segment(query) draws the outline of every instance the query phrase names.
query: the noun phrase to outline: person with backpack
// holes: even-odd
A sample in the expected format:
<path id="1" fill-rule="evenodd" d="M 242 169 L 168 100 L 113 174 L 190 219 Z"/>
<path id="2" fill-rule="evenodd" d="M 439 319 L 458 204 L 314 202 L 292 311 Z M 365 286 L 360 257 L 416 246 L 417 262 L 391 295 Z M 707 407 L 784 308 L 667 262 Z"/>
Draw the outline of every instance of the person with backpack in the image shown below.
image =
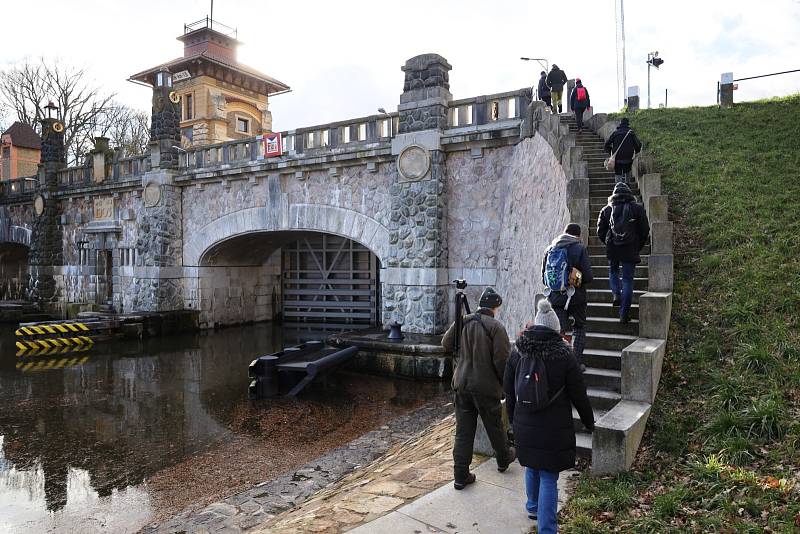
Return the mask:
<path id="1" fill-rule="evenodd" d="M 589 431 L 594 431 L 594 417 L 580 369 L 572 351 L 559 334 L 560 322 L 547 299 L 540 299 L 535 318 L 517 338 L 504 372 L 504 388 L 508 417 L 513 429 L 519 463 L 525 467 L 526 510 L 530 518 L 537 520 L 537 531 L 541 534 L 555 533 L 557 529 L 558 478 L 560 472 L 574 467 L 576 458 L 576 442 L 572 411 L 572 405 L 576 408 L 582 422 Z"/>
<path id="2" fill-rule="evenodd" d="M 581 133 L 583 129 L 583 114 L 590 106 L 590 98 L 588 90 L 584 87 L 580 78 L 575 79 L 576 84 L 570 96 L 570 107 L 574 110 L 578 132 Z"/>
<path id="3" fill-rule="evenodd" d="M 583 355 L 585 345 L 587 302 L 586 286 L 592 282 L 593 278 L 591 263 L 587 249 L 580 240 L 581 228 L 579 224 L 569 223 L 563 233 L 554 240 L 545 252 L 542 264 L 542 279 L 547 297 L 560 320 L 560 331 L 562 335 L 566 333 L 569 317 L 573 319 L 572 337 L 573 349 L 581 370 L 585 370 Z"/>
<path id="4" fill-rule="evenodd" d="M 504 472 L 516 458 L 515 448 L 509 446 L 502 419 L 503 374 L 510 348 L 510 343 L 505 327 L 495 318 L 503 299 L 490 286 L 481 293 L 478 311 L 464 317 L 460 334 L 459 350 L 455 357 L 455 367 L 452 379 L 452 387 L 455 393 L 455 407 L 456 429 L 453 451 L 454 467 L 454 488 L 459 491 L 477 479 L 469 470 L 473 453 L 473 444 L 479 415 L 483 423 L 492 446 L 495 452 L 498 471 Z M 443 336 L 441 345 L 448 351 L 453 351 L 456 332 L 454 322 Z"/>
<path id="5" fill-rule="evenodd" d="M 635 153 L 641 152 L 642 145 L 635 133 L 630 127 L 628 118 L 623 118 L 618 126 L 605 143 L 604 147 L 605 151 L 611 153 L 614 158 L 614 164 L 615 182 L 628 182 Z"/>
<path id="6" fill-rule="evenodd" d="M 556 64 L 552 64 L 551 71 L 547 74 L 546 83 L 550 90 L 551 94 L 553 111 L 558 110 L 558 114 L 562 112 L 562 98 L 564 85 L 567 83 L 567 78 L 565 72 L 559 68 Z"/>
<path id="7" fill-rule="evenodd" d="M 630 322 L 630 309 L 632 302 L 635 267 L 641 260 L 639 253 L 647 241 L 650 230 L 648 218 L 644 207 L 638 203 L 627 184 L 620 182 L 615 185 L 613 193 L 608 199 L 608 205 L 601 210 L 597 223 L 597 235 L 606 246 L 606 252 L 609 263 L 610 288 L 613 295 L 613 307 L 619 306 L 620 322 L 624 324 Z M 622 281 L 620 285 L 620 266 L 621 267 Z"/>
<path id="8" fill-rule="evenodd" d="M 548 87 L 546 78 L 547 74 L 545 71 L 541 71 L 537 91 L 539 99 L 545 102 L 548 107 L 552 107 L 551 102 L 551 95 L 550 88 Z"/>

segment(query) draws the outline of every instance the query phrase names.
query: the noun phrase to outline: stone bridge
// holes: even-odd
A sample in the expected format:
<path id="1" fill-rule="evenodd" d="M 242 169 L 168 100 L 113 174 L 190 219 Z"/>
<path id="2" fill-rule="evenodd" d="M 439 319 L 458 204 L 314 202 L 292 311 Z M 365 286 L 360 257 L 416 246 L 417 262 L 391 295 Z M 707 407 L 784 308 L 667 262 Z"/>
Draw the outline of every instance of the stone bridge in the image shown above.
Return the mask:
<path id="1" fill-rule="evenodd" d="M 279 153 L 266 157 L 264 136 L 183 150 L 175 146 L 174 109 L 158 95 L 167 89 L 154 87 L 153 138 L 149 155 L 120 159 L 100 145 L 81 167 L 67 168 L 63 162 L 63 139 L 47 120 L 43 124 L 43 159 L 38 176 L 0 183 L 0 251 L 19 246 L 30 247 L 28 291 L 37 301 L 56 309 L 73 302 L 112 305 L 119 311 L 198 310 L 203 327 L 273 319 L 280 312 L 290 322 L 365 326 L 400 321 L 409 332 L 441 333 L 450 321 L 451 280 L 466 277 L 474 297 L 484 285 L 493 285 L 510 298 L 503 317 L 511 331 L 517 331 L 529 317 L 539 282 L 537 273 L 542 249 L 570 218 L 589 225 L 588 175 L 573 133 L 534 101 L 529 88 L 454 101 L 449 90 L 449 63 L 439 55 L 427 54 L 410 59 L 403 68 L 406 79 L 396 112 L 281 132 Z"/>

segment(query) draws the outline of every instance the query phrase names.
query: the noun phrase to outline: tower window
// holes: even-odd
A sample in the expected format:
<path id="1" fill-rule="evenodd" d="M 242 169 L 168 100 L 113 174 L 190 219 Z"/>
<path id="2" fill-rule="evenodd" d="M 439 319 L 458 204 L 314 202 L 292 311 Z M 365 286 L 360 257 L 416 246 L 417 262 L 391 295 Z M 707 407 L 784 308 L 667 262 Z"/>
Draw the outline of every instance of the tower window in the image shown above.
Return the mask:
<path id="1" fill-rule="evenodd" d="M 247 133 L 250 131 L 249 126 L 249 120 L 244 118 L 237 118 L 236 123 L 236 128 L 237 132 L 243 133 Z"/>
<path id="2" fill-rule="evenodd" d="M 190 93 L 186 94 L 184 99 L 185 101 L 184 120 L 189 120 L 193 119 L 193 95 Z"/>

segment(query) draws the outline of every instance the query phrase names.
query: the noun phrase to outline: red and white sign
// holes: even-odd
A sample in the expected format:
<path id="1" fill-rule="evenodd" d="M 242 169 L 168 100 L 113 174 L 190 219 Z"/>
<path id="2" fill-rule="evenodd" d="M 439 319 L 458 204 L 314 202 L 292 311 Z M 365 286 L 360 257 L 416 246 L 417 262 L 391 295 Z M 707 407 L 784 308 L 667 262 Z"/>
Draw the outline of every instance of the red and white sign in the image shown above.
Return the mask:
<path id="1" fill-rule="evenodd" d="M 269 133 L 264 135 L 264 154 L 265 158 L 282 156 L 282 139 L 280 133 Z"/>

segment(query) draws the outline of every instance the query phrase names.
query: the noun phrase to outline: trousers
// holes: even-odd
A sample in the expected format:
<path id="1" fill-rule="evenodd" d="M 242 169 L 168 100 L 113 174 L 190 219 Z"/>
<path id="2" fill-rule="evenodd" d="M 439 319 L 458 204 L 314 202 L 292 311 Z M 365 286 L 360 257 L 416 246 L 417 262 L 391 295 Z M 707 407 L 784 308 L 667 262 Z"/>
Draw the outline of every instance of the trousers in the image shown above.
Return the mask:
<path id="1" fill-rule="evenodd" d="M 496 455 L 498 466 L 506 465 L 510 462 L 511 454 L 502 420 L 502 406 L 498 400 L 480 395 L 467 392 L 455 392 L 455 407 L 456 429 L 453 451 L 454 467 L 454 481 L 463 482 L 468 476 L 473 453 L 473 446 L 477 425 L 477 418 L 480 416 Z"/>

